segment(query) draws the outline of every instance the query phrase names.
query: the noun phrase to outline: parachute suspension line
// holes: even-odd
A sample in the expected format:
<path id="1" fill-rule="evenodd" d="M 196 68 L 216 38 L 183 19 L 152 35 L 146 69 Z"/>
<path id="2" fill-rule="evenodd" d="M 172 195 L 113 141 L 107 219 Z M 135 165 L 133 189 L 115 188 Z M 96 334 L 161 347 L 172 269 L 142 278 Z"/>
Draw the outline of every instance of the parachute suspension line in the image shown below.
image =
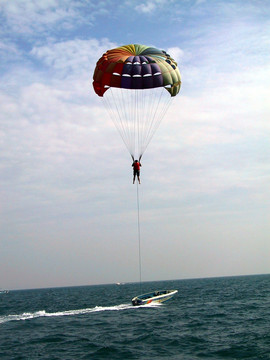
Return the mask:
<path id="1" fill-rule="evenodd" d="M 157 93 L 161 90 L 156 88 L 150 90 L 146 99 L 147 100 L 146 107 L 147 110 L 146 115 L 144 123 L 144 127 L 142 143 L 144 144 L 144 147 L 142 152 L 144 152 L 146 148 L 150 141 L 148 138 L 149 138 L 149 134 L 152 134 L 152 127 L 155 120 L 155 114 L 158 109 L 157 106 Z"/>
<path id="2" fill-rule="evenodd" d="M 139 264 L 139 269 L 140 287 L 140 294 L 141 292 L 141 283 L 142 275 L 141 268 L 141 243 L 140 226 L 140 214 L 139 197 L 139 191 L 138 180 L 137 182 L 137 215 L 138 233 L 138 246 Z"/>
<path id="3" fill-rule="evenodd" d="M 106 107 L 111 118 L 131 156 L 135 158 L 141 158 L 160 124 L 160 123 L 166 112 L 172 99 L 169 92 L 163 87 L 158 88 L 142 89 L 111 88 L 106 91 L 103 97 Z"/>
<path id="4" fill-rule="evenodd" d="M 132 157 L 132 155 L 130 147 L 130 140 L 131 136 L 127 133 L 128 127 L 127 128 L 128 122 L 124 123 L 125 116 L 122 116 L 121 111 L 121 106 L 120 108 L 121 102 L 115 93 L 110 89 L 106 91 L 108 92 L 110 91 L 109 95 L 107 93 L 102 97 L 106 108 L 115 126 L 125 145 L 127 149 L 130 153 Z M 117 117 L 115 113 L 115 111 L 117 113 Z M 124 111 L 126 110 L 124 107 Z"/>
<path id="5" fill-rule="evenodd" d="M 119 91 L 112 91 L 112 94 L 115 95 L 113 102 L 117 103 L 117 107 L 120 109 L 120 113 L 118 116 L 118 122 L 116 119 L 115 123 L 117 127 L 118 123 L 119 125 L 122 133 L 126 140 L 128 150 L 132 156 L 133 151 L 132 150 L 132 129 L 131 131 L 130 126 L 129 115 L 127 114 L 126 99 L 126 93 L 122 88 L 120 89 L 116 89 Z"/>
<path id="6" fill-rule="evenodd" d="M 116 105 L 113 107 L 110 101 L 108 101 L 107 97 L 103 96 L 103 100 L 106 108 L 116 128 L 124 143 L 129 151 L 127 143 L 123 134 L 122 134 L 117 122 L 116 121 L 114 114 L 114 109 L 116 108 L 119 115 L 119 111 Z"/>
<path id="7" fill-rule="evenodd" d="M 162 87 L 158 88 L 148 89 L 145 91 L 140 93 L 141 97 L 139 103 L 141 111 L 140 116 L 140 127 L 139 131 L 140 135 L 140 141 L 138 145 L 141 157 L 144 152 L 149 144 L 166 112 L 169 106 L 171 101 L 171 97 L 168 91 L 165 88 Z"/>
<path id="8" fill-rule="evenodd" d="M 131 115 L 130 110 L 132 108 L 130 105 L 131 100 L 130 91 L 127 91 L 127 89 L 121 89 L 123 88 L 120 89 L 121 93 L 121 105 L 123 108 L 123 126 L 126 128 L 127 132 L 129 148 L 130 155 L 134 157 L 135 141 L 133 134 L 134 134 L 134 129 L 133 131 L 131 119 L 132 119 L 132 113 Z"/>
<path id="9" fill-rule="evenodd" d="M 141 127 L 140 128 L 140 132 L 141 136 L 140 137 L 140 141 L 138 146 L 140 150 L 140 156 L 141 158 L 146 148 L 145 145 L 145 135 L 147 131 L 149 120 L 150 118 L 151 120 L 151 115 L 152 107 L 154 103 L 154 94 L 153 89 L 148 89 L 147 92 L 141 93 L 141 99 L 140 101 L 142 109 L 142 120 L 140 123 Z"/>
<path id="10" fill-rule="evenodd" d="M 149 122 L 151 125 L 151 120 L 153 120 L 153 115 L 155 108 L 156 99 L 157 93 L 156 95 L 157 89 L 151 89 L 143 90 L 139 89 L 137 90 L 132 90 L 136 93 L 135 97 L 134 110 L 133 121 L 135 122 L 134 127 L 136 136 L 136 140 L 135 149 L 138 153 L 138 156 L 141 158 L 146 148 L 146 144 L 145 139 L 147 139 L 147 133 L 152 130 L 149 128 Z"/>
<path id="11" fill-rule="evenodd" d="M 150 125 L 148 125 L 148 130 L 145 134 L 144 142 L 145 146 L 145 150 L 146 149 L 153 137 L 160 124 L 168 109 L 170 104 L 171 104 L 172 98 L 165 88 L 158 88 L 163 90 L 160 93 L 158 99 L 156 96 L 155 99 L 155 104 L 153 101 L 153 104 L 152 113 L 150 117 Z"/>

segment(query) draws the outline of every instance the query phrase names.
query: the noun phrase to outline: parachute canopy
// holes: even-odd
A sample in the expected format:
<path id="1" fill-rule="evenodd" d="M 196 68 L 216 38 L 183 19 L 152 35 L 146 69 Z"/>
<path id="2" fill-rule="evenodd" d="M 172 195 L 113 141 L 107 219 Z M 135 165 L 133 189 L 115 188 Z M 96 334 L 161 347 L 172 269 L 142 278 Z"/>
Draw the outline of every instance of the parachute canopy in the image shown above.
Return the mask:
<path id="1" fill-rule="evenodd" d="M 123 46 L 107 51 L 99 60 L 95 68 L 93 86 L 96 93 L 101 97 L 109 87 L 123 88 L 128 89 L 146 89 L 160 87 L 165 87 L 173 97 L 177 95 L 180 89 L 181 80 L 177 64 L 165 51 L 144 45 L 133 44 Z"/>
<path id="2" fill-rule="evenodd" d="M 160 50 L 152 47 L 136 44 L 131 44 L 112 49 L 107 51 L 97 62 L 93 77 L 93 86 L 96 94 L 102 97 L 114 123 L 132 157 L 136 156 L 141 157 L 165 114 L 170 102 L 171 98 L 178 94 L 181 84 L 181 79 L 177 64 L 164 50 Z"/>

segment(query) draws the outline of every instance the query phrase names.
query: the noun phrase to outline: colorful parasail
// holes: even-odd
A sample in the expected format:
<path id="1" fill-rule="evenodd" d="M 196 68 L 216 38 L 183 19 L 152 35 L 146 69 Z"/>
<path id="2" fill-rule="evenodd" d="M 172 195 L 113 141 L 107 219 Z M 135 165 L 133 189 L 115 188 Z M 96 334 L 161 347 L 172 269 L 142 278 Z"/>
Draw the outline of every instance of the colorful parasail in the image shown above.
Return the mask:
<path id="1" fill-rule="evenodd" d="M 176 96 L 180 91 L 181 81 L 180 73 L 178 69 L 176 61 L 169 56 L 164 50 L 160 50 L 153 47 L 136 44 L 131 44 L 112 49 L 107 51 L 97 62 L 93 77 L 93 86 L 96 94 L 102 97 L 108 111 L 126 146 L 132 157 L 141 158 L 159 125 L 167 110 L 172 98 Z"/>

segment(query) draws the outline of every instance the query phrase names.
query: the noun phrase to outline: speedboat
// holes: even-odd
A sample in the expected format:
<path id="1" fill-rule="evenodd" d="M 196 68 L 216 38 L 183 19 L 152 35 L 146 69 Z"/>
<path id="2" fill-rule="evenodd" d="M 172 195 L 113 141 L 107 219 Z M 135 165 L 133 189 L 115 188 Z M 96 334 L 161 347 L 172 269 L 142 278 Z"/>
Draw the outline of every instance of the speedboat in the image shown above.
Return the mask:
<path id="1" fill-rule="evenodd" d="M 161 303 L 168 300 L 174 296 L 178 291 L 179 290 L 161 290 L 157 291 L 144 294 L 137 296 L 132 299 L 132 303 L 134 306 L 150 304 L 151 303 Z"/>

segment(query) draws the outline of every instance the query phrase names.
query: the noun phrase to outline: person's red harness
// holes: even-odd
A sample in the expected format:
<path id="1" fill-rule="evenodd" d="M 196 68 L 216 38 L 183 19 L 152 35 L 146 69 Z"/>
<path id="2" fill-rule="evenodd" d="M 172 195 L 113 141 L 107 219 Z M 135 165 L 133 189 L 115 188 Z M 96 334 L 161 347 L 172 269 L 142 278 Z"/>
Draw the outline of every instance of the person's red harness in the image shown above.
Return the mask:
<path id="1" fill-rule="evenodd" d="M 140 163 L 138 162 L 134 162 L 134 170 L 139 171 L 140 169 Z"/>

